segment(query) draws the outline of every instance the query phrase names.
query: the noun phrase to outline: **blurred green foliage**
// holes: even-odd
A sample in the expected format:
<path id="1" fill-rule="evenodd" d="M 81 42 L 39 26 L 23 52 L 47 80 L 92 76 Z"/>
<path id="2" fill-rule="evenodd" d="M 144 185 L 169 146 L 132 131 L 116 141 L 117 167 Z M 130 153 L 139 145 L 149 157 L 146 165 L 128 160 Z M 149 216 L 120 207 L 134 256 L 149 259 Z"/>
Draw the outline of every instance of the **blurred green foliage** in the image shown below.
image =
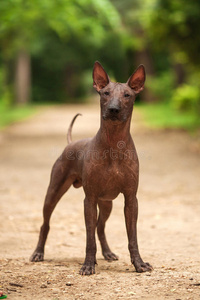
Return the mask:
<path id="1" fill-rule="evenodd" d="M 20 98 L 23 93 L 23 89 L 27 89 L 22 103 L 32 101 L 33 103 L 46 102 L 79 102 L 86 95 L 92 91 L 92 82 L 91 73 L 94 61 L 99 60 L 108 72 L 111 78 L 116 78 L 117 81 L 126 81 L 137 65 L 143 63 L 147 72 L 147 79 L 146 88 L 139 98 L 143 102 L 155 102 L 155 106 L 165 103 L 163 107 L 191 113 L 196 120 L 199 116 L 200 96 L 200 58 L 199 54 L 200 48 L 199 22 L 200 10 L 200 2 L 195 0 L 123 0 L 42 0 L 2 0 L 0 5 L 0 98 L 6 105 L 20 103 Z M 30 86 L 23 87 L 23 78 L 28 76 L 31 74 Z"/>
<path id="2" fill-rule="evenodd" d="M 140 113 L 144 116 L 144 122 L 146 123 L 147 127 L 151 126 L 149 127 L 156 129 L 183 129 L 188 130 L 192 132 L 196 130 L 196 128 L 200 126 L 200 121 L 198 117 L 190 111 L 183 111 L 174 110 L 171 104 L 166 102 L 165 103 L 149 104 L 140 104 L 137 108 Z"/>
<path id="3" fill-rule="evenodd" d="M 200 112 L 199 105 L 200 105 L 199 100 L 200 96 L 200 92 L 198 88 L 195 86 L 185 84 L 183 85 L 182 85 L 176 89 L 172 97 L 172 102 L 174 107 L 179 110 L 184 111 L 189 111 L 191 112 L 196 111 Z"/>
<path id="4" fill-rule="evenodd" d="M 168 101 L 171 99 L 174 92 L 174 82 L 175 78 L 174 74 L 171 69 L 166 71 L 160 72 L 160 73 L 158 77 L 154 76 L 149 77 L 146 83 L 146 86 L 150 88 L 157 97 L 158 101 Z"/>
<path id="5" fill-rule="evenodd" d="M 116 44 L 121 36 L 118 32 L 121 24 L 119 14 L 109 0 L 89 0 L 85 1 L 75 0 L 55 0 L 53 1 L 23 0 L 0 1 L 0 14 L 1 24 L 0 28 L 1 52 L 1 58 L 0 62 L 5 74 L 5 94 L 7 89 L 11 90 L 14 86 L 15 79 L 15 68 L 20 52 L 25 51 L 31 56 L 32 78 L 32 101 L 65 101 L 70 97 L 77 97 L 83 93 L 78 89 L 81 85 L 83 73 L 92 67 L 93 62 L 97 59 L 108 61 L 110 65 L 117 59 L 123 60 L 125 56 L 122 52 L 122 47 Z M 116 72 L 121 73 L 118 66 L 116 65 Z M 109 51 L 104 51 L 105 42 Z M 11 97 L 15 98 L 14 91 L 11 91 Z M 115 51 L 112 50 L 114 45 Z"/>
<path id="6" fill-rule="evenodd" d="M 34 106 L 30 105 L 19 107 L 10 107 L 7 105 L 2 101 L 0 101 L 0 130 L 8 125 L 9 125 L 19 121 L 24 120 L 33 115 L 37 112 L 37 108 Z"/>

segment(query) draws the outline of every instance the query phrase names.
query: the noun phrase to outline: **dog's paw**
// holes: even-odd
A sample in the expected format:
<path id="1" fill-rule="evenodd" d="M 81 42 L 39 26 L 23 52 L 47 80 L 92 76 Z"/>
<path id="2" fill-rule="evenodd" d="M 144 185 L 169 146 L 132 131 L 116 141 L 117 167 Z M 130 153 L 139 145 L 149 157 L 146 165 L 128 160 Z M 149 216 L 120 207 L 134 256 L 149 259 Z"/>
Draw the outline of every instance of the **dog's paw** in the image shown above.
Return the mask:
<path id="1" fill-rule="evenodd" d="M 154 269 L 153 268 L 147 261 L 146 263 L 142 261 L 138 262 L 135 262 L 134 264 L 136 271 L 136 272 L 140 273 L 145 272 L 150 272 Z"/>
<path id="2" fill-rule="evenodd" d="M 104 250 L 103 255 L 105 259 L 105 260 L 110 261 L 115 261 L 119 259 L 119 257 L 117 255 L 110 251 L 105 251 Z"/>
<path id="3" fill-rule="evenodd" d="M 83 264 L 83 265 L 79 272 L 80 275 L 91 275 L 95 274 L 95 264 Z"/>
<path id="4" fill-rule="evenodd" d="M 39 262 L 44 260 L 44 253 L 43 252 L 35 251 L 34 252 L 31 256 L 29 260 L 32 262 Z"/>

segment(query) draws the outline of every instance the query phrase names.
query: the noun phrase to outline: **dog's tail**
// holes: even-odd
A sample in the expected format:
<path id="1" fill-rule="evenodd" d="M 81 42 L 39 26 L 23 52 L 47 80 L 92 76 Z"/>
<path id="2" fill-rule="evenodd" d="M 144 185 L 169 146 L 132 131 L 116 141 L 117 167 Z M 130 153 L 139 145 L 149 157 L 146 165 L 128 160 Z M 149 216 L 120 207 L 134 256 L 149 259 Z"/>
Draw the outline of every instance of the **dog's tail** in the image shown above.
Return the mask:
<path id="1" fill-rule="evenodd" d="M 79 113 L 75 115 L 70 124 L 67 134 L 67 140 L 68 144 L 72 142 L 72 139 L 71 134 L 73 125 L 77 117 L 83 115 Z"/>

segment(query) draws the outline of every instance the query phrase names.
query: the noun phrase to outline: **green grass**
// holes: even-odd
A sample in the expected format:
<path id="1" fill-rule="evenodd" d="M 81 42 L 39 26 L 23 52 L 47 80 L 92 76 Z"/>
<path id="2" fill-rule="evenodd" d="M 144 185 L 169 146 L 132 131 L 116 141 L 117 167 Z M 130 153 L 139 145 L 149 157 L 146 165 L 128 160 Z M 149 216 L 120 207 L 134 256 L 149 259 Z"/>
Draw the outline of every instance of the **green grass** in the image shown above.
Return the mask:
<path id="1" fill-rule="evenodd" d="M 162 129 L 168 129 L 172 128 L 177 129 L 181 129 L 192 130 L 196 129 L 200 125 L 199 121 L 197 117 L 194 113 L 188 112 L 180 112 L 172 108 L 170 104 L 168 103 L 156 103 L 154 104 L 142 104 L 137 106 L 138 111 L 141 112 L 144 118 L 144 122 L 149 126 L 153 128 Z"/>
<path id="2" fill-rule="evenodd" d="M 22 120 L 26 119 L 32 115 L 37 111 L 36 107 L 29 105 L 22 107 L 12 107 L 12 108 L 5 105 L 4 103 L 0 102 L 0 129 L 4 128 L 9 125 Z"/>

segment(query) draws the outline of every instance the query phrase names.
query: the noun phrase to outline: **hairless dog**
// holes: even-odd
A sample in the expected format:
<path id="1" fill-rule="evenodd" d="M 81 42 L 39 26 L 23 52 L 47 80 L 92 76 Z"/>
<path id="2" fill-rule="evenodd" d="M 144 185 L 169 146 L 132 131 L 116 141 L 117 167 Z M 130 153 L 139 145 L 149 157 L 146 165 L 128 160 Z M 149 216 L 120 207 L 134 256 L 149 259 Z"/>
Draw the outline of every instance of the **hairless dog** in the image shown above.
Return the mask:
<path id="1" fill-rule="evenodd" d="M 106 72 L 99 62 L 95 62 L 93 72 L 93 86 L 100 95 L 101 115 L 101 121 L 100 128 L 95 137 L 81 140 L 74 142 L 71 141 L 71 130 L 77 114 L 73 119 L 68 132 L 68 140 L 69 144 L 55 163 L 52 169 L 50 183 L 47 192 L 43 209 L 43 216 L 44 220 L 40 232 L 39 240 L 36 248 L 30 259 L 35 262 L 44 260 L 44 248 L 48 233 L 50 228 L 49 223 L 51 215 L 57 203 L 63 195 L 69 188 L 72 184 L 75 188 L 83 187 L 85 193 L 84 208 L 86 231 L 86 255 L 84 263 L 80 271 L 80 275 L 90 275 L 95 273 L 96 255 L 96 248 L 95 233 L 96 227 L 102 250 L 102 254 L 106 260 L 117 260 L 118 258 L 110 249 L 107 242 L 105 234 L 105 224 L 112 210 L 112 202 L 121 192 L 124 196 L 124 211 L 126 227 L 128 238 L 128 245 L 131 261 L 137 272 L 152 271 L 152 266 L 148 263 L 143 262 L 138 250 L 137 233 L 138 202 L 136 197 L 138 186 L 139 166 L 137 154 L 135 148 L 130 132 L 130 126 L 133 107 L 136 95 L 144 89 L 145 75 L 145 70 L 143 65 L 139 66 L 126 83 L 117 83 L 111 82 Z M 97 205 L 99 210 L 97 219 Z"/>

